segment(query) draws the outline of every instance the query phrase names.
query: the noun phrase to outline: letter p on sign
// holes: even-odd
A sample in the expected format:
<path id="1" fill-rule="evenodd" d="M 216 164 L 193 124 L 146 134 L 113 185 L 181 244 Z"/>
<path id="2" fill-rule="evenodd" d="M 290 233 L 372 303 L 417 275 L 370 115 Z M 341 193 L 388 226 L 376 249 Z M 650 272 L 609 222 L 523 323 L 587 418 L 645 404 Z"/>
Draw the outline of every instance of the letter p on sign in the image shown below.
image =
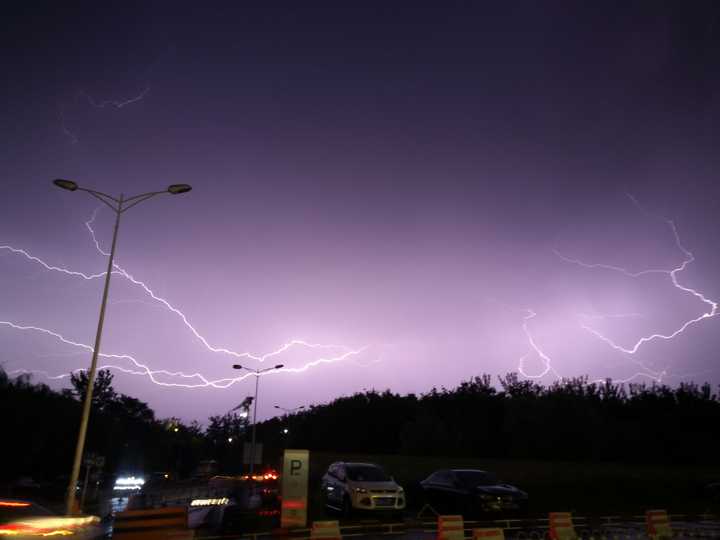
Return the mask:
<path id="1" fill-rule="evenodd" d="M 284 456 L 283 465 L 282 488 L 281 528 L 304 528 L 307 524 L 307 498 L 308 486 L 309 450 L 294 450 L 286 449 Z"/>

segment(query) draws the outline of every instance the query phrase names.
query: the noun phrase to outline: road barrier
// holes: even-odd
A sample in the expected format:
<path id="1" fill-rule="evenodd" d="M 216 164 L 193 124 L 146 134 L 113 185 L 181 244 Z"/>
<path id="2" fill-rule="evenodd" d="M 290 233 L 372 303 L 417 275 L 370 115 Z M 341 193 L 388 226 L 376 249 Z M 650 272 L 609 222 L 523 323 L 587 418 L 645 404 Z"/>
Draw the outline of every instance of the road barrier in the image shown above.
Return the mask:
<path id="1" fill-rule="evenodd" d="M 338 521 L 314 521 L 311 528 L 310 535 L 311 540 L 342 540 L 342 538 Z"/>
<path id="2" fill-rule="evenodd" d="M 622 516 L 615 515 L 605 516 L 573 516 L 572 521 L 578 540 L 649 540 L 646 528 L 646 515 Z M 339 532 L 344 540 L 389 538 L 420 539 L 428 540 L 439 538 L 441 523 L 440 519 L 431 521 L 408 520 L 403 522 L 364 521 L 359 523 L 345 524 L 339 523 Z M 477 521 L 462 520 L 462 529 L 458 528 L 454 533 L 458 539 L 475 539 L 474 529 L 498 529 L 502 531 L 506 540 L 547 540 L 550 536 L 550 522 L 549 518 L 532 518 Z M 673 540 L 687 539 L 720 540 L 720 516 L 709 514 L 691 515 L 671 514 L 667 517 L 672 520 Z M 293 540 L 311 540 L 311 529 L 305 528 L 251 533 L 247 532 L 215 536 L 203 536 L 202 540 L 272 540 L 276 539 Z M 495 537 L 480 537 L 476 540 L 488 540 Z"/>
<path id="3" fill-rule="evenodd" d="M 672 530 L 669 518 L 666 510 L 650 510 L 646 512 L 646 525 L 647 535 L 653 540 L 659 540 L 668 538 L 672 538 Z"/>
<path id="4" fill-rule="evenodd" d="M 187 527 L 187 507 L 181 506 L 142 510 L 129 510 L 117 513 L 114 520 L 112 536 L 114 540 L 192 540 L 195 533 Z"/>
<path id="5" fill-rule="evenodd" d="M 462 515 L 439 515 L 437 521 L 437 540 L 464 540 L 464 520 Z"/>
<path id="6" fill-rule="evenodd" d="M 576 540 L 579 538 L 576 532 L 572 519 L 572 514 L 569 512 L 551 512 L 549 515 L 549 528 L 548 532 L 551 540 Z"/>
<path id="7" fill-rule="evenodd" d="M 472 540 L 505 540 L 504 532 L 502 528 L 475 528 L 472 532 Z"/>

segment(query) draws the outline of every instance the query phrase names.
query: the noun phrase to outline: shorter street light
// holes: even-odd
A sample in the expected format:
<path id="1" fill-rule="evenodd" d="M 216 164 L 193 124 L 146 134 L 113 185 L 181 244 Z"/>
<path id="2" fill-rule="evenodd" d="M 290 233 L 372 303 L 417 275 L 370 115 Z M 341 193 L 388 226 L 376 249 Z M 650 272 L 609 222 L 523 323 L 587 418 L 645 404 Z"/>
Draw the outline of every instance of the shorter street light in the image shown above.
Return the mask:
<path id="1" fill-rule="evenodd" d="M 291 414 L 305 408 L 305 406 L 301 406 L 293 408 L 285 408 L 278 405 L 274 405 L 274 408 L 281 410 L 288 414 Z"/>
<path id="2" fill-rule="evenodd" d="M 284 367 L 283 363 L 262 370 L 249 368 L 238 364 L 233 364 L 233 369 L 241 370 L 245 369 L 256 376 L 255 395 L 253 401 L 254 405 L 253 410 L 253 421 L 251 445 L 250 468 L 250 477 L 252 477 L 254 469 L 256 442 L 256 423 L 258 399 L 259 375 L 266 372 L 274 370 L 278 370 Z"/>

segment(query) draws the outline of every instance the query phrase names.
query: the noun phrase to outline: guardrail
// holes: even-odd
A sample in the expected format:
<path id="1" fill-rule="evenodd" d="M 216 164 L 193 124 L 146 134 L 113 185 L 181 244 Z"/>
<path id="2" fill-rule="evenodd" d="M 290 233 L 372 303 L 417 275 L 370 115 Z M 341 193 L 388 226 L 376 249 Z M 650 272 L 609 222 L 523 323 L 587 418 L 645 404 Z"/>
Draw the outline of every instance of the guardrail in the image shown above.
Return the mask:
<path id="1" fill-rule="evenodd" d="M 608 516 L 572 516 L 579 540 L 647 540 L 644 515 L 623 516 L 617 515 Z M 416 532 L 425 537 L 437 534 L 437 521 L 408 520 L 394 523 L 369 522 L 341 525 L 340 530 L 343 538 L 349 538 L 367 536 L 392 536 L 411 535 Z M 471 538 L 473 529 L 486 527 L 503 528 L 507 539 L 520 540 L 544 540 L 548 539 L 549 520 L 545 518 L 533 518 L 531 519 L 509 519 L 468 521 L 464 522 L 465 538 Z M 720 539 L 720 516 L 709 514 L 670 514 L 675 539 Z M 310 540 L 310 528 L 289 530 L 277 530 L 265 532 L 204 536 L 202 540 L 267 540 L 273 538 L 284 538 L 290 540 Z"/>

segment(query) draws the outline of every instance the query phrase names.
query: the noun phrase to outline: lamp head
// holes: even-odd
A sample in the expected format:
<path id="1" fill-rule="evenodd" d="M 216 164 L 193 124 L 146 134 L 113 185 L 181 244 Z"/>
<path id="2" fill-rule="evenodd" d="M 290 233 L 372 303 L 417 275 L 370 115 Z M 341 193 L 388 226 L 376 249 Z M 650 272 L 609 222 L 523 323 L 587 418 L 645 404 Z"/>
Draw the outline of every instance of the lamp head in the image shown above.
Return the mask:
<path id="1" fill-rule="evenodd" d="M 73 181 L 64 179 L 53 179 L 53 184 L 60 188 L 65 189 L 70 191 L 74 191 L 78 189 L 77 183 Z"/>
<path id="2" fill-rule="evenodd" d="M 171 184 L 167 189 L 168 192 L 172 194 L 182 194 L 191 191 L 192 187 L 187 184 Z"/>

